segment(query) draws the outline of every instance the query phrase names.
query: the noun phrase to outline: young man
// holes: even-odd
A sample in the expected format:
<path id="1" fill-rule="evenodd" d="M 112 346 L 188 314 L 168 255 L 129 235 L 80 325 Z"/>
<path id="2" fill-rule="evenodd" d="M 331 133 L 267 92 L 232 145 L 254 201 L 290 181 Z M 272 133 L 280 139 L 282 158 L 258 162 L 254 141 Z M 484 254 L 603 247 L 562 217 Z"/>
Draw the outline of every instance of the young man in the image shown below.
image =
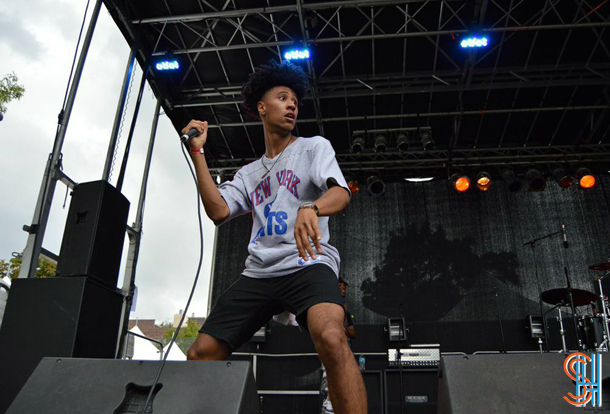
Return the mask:
<path id="1" fill-rule="evenodd" d="M 240 215 L 251 212 L 253 222 L 245 270 L 236 282 L 220 297 L 188 353 L 190 360 L 224 360 L 273 316 L 288 311 L 294 314 L 300 325 L 309 331 L 321 360 L 327 369 L 330 395 L 337 414 L 366 414 L 366 394 L 362 377 L 345 338 L 343 300 L 337 282 L 340 260 L 337 250 L 329 244 L 328 217 L 341 211 L 350 203 L 349 189 L 339 168 L 329 141 L 319 136 L 308 138 L 292 136 L 298 114 L 298 105 L 309 87 L 307 77 L 300 67 L 289 63 L 279 64 L 271 60 L 268 64 L 257 68 L 242 89 L 245 109 L 263 123 L 266 151 L 262 158 L 239 169 L 232 181 L 217 187 L 208 170 L 203 151 L 207 138 L 208 122 L 193 120 L 182 130 L 183 134 L 194 128 L 201 134 L 188 141 L 196 171 L 201 196 L 207 215 L 218 225 Z"/>

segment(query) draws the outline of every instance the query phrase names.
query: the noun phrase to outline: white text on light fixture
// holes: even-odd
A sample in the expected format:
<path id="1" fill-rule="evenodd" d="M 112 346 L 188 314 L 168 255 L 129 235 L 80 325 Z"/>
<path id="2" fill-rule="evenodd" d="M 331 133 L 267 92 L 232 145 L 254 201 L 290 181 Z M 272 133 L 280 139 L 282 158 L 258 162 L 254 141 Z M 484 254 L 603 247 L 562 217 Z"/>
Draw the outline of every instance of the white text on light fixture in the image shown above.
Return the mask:
<path id="1" fill-rule="evenodd" d="M 172 61 L 164 61 L 156 63 L 155 68 L 159 71 L 170 70 L 174 70 L 179 69 L 179 65 L 178 61 L 174 60 Z"/>
<path id="2" fill-rule="evenodd" d="M 471 37 L 466 39 L 462 40 L 460 44 L 462 48 L 472 48 L 487 47 L 488 45 L 488 39 L 485 37 L 477 38 L 479 37 Z"/>
<path id="3" fill-rule="evenodd" d="M 284 57 L 286 60 L 303 59 L 309 59 L 310 55 L 309 50 L 305 49 L 306 50 L 295 50 L 289 51 L 285 53 Z"/>

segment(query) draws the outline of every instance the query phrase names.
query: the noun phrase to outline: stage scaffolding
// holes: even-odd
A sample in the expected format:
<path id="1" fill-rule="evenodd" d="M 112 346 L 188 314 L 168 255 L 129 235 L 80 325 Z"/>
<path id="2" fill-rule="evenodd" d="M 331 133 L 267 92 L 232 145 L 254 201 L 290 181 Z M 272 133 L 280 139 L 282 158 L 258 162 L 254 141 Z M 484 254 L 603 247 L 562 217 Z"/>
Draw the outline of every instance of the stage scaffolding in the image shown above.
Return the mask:
<path id="1" fill-rule="evenodd" d="M 41 250 L 55 188 L 58 180 L 72 189 L 77 183 L 61 170 L 62 147 L 87 54 L 103 2 L 131 47 L 125 70 L 102 178 L 108 180 L 119 128 L 136 62 L 144 69 L 139 95 L 148 81 L 157 100 L 134 226 L 128 226 L 129 247 L 122 291 L 125 297 L 123 321 L 128 319 L 135 280 L 148 178 L 159 114 L 162 107 L 178 130 L 192 118 L 211 120 L 210 144 L 205 153 L 214 176 L 228 178 L 242 165 L 262 155 L 260 123 L 248 121 L 240 105 L 240 86 L 254 67 L 273 57 L 281 61 L 285 46 L 315 46 L 320 60 L 303 66 L 313 81 L 307 109 L 299 121 L 300 135 L 328 134 L 343 169 L 350 173 L 380 172 L 388 179 L 446 173 L 453 167 L 507 166 L 587 163 L 607 165 L 610 160 L 609 130 L 610 51 L 607 44 L 608 12 L 592 1 L 545 0 L 539 8 L 528 2 L 419 0 L 310 2 L 295 0 L 249 2 L 245 9 L 240 1 L 155 1 L 96 0 L 52 149 L 47 162 L 31 224 L 23 228 L 29 233 L 19 277 L 33 277 Z M 391 149 L 387 152 L 350 152 L 356 132 L 363 131 L 370 141 L 376 131 L 418 130 L 431 127 L 437 147 L 428 151 L 416 146 L 403 152 Z M 452 49 L 453 41 L 475 29 L 496 39 L 491 49 L 459 55 Z M 180 78 L 163 77 L 149 69 L 158 57 L 175 56 L 185 63 Z M 380 53 L 394 45 L 396 58 L 386 63 Z M 535 51 L 543 42 L 549 54 L 543 58 Z M 518 143 L 511 139 L 520 130 Z M 585 41 L 574 46 L 573 38 Z M 130 134 L 137 120 L 137 107 Z"/>

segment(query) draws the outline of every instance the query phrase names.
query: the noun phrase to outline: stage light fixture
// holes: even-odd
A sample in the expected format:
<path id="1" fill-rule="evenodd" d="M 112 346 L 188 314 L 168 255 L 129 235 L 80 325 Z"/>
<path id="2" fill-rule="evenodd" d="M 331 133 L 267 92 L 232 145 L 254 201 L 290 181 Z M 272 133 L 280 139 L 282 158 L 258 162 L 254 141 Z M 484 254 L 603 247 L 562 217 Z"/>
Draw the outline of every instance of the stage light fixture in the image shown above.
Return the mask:
<path id="1" fill-rule="evenodd" d="M 407 133 L 402 132 L 404 133 L 400 133 L 397 137 L 397 147 L 399 151 L 403 152 L 408 150 L 409 146 L 409 140 L 407 134 Z"/>
<path id="2" fill-rule="evenodd" d="M 511 192 L 515 192 L 520 190 L 522 186 L 521 182 L 518 178 L 515 172 L 511 169 L 507 169 L 502 172 L 502 177 L 505 181 L 507 184 L 508 190 Z"/>
<path id="3" fill-rule="evenodd" d="M 477 174 L 476 182 L 477 188 L 481 191 L 487 191 L 491 188 L 492 184 L 492 180 L 490 174 L 486 172 L 482 171 Z"/>
<path id="4" fill-rule="evenodd" d="M 407 340 L 407 330 L 405 324 L 404 318 L 388 318 L 388 338 L 389 342 L 402 342 Z"/>
<path id="5" fill-rule="evenodd" d="M 167 71 L 176 70 L 180 68 L 180 66 L 177 60 L 163 60 L 165 61 L 160 61 L 156 63 L 155 67 L 157 71 Z"/>
<path id="6" fill-rule="evenodd" d="M 577 170 L 576 174 L 580 187 L 586 189 L 593 188 L 596 184 L 596 178 L 589 169 L 585 167 L 582 167 Z"/>
<path id="7" fill-rule="evenodd" d="M 466 176 L 458 173 L 454 173 L 450 178 L 451 183 L 454 190 L 458 192 L 462 193 L 466 191 L 470 188 L 470 179 Z"/>
<path id="8" fill-rule="evenodd" d="M 355 137 L 352 143 L 351 147 L 351 151 L 354 153 L 358 153 L 362 151 L 364 149 L 365 145 L 365 141 L 364 136 L 360 135 Z"/>
<path id="9" fill-rule="evenodd" d="M 545 338 L 544 330 L 543 325 L 543 320 L 541 316 L 537 315 L 528 315 L 527 320 L 526 318 L 527 327 L 530 337 L 530 341 L 539 341 L 537 340 Z"/>
<path id="10" fill-rule="evenodd" d="M 432 133 L 430 128 L 426 128 L 424 129 L 420 129 L 419 132 L 422 145 L 425 151 L 426 150 L 430 150 L 434 148 L 435 143 L 432 137 Z"/>
<path id="11" fill-rule="evenodd" d="M 570 187 L 573 183 L 573 181 L 572 177 L 568 174 L 564 168 L 557 166 L 552 169 L 552 174 L 554 178 L 562 189 L 566 189 Z"/>
<path id="12" fill-rule="evenodd" d="M 296 49 L 294 50 L 288 51 L 284 54 L 284 58 L 287 60 L 300 60 L 309 59 L 310 57 L 310 53 L 308 49 L 298 50 L 300 49 Z"/>
<path id="13" fill-rule="evenodd" d="M 380 196 L 384 194 L 385 190 L 385 183 L 380 179 L 378 175 L 371 175 L 367 180 L 367 189 L 370 195 L 375 196 Z"/>
<path id="14" fill-rule="evenodd" d="M 546 186 L 546 178 L 537 170 L 532 168 L 526 172 L 526 180 L 528 184 L 528 191 L 533 192 L 544 191 Z"/>
<path id="15" fill-rule="evenodd" d="M 387 148 L 387 139 L 385 135 L 380 134 L 376 136 L 375 143 L 375 152 L 385 152 Z"/>
<path id="16" fill-rule="evenodd" d="M 348 182 L 348 187 L 352 195 L 360 191 L 359 185 L 358 181 L 354 180 Z"/>
<path id="17" fill-rule="evenodd" d="M 484 37 L 478 36 L 472 36 L 462 40 L 460 44 L 462 48 L 477 48 L 486 47 L 490 44 L 487 38 L 483 36 Z"/>
<path id="18" fill-rule="evenodd" d="M 404 180 L 410 182 L 415 183 L 428 182 L 434 180 L 435 177 L 414 177 L 410 178 L 404 178 Z"/>

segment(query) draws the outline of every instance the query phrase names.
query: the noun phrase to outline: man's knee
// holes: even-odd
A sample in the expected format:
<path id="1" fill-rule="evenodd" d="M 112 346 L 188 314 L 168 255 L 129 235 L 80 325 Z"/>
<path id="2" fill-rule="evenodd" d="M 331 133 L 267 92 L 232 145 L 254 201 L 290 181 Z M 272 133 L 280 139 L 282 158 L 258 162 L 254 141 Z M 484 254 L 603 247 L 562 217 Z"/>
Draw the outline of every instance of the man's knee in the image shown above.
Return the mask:
<path id="1" fill-rule="evenodd" d="M 315 341 L 320 348 L 324 351 L 331 353 L 340 352 L 346 345 L 347 347 L 347 342 L 343 328 L 337 324 L 328 324 L 319 334 L 317 339 Z"/>
<path id="2" fill-rule="evenodd" d="M 206 360 L 210 361 L 215 360 L 224 360 L 229 356 L 230 352 L 227 344 L 205 333 L 200 333 L 199 335 L 189 349 L 187 353 L 187 360 Z"/>

